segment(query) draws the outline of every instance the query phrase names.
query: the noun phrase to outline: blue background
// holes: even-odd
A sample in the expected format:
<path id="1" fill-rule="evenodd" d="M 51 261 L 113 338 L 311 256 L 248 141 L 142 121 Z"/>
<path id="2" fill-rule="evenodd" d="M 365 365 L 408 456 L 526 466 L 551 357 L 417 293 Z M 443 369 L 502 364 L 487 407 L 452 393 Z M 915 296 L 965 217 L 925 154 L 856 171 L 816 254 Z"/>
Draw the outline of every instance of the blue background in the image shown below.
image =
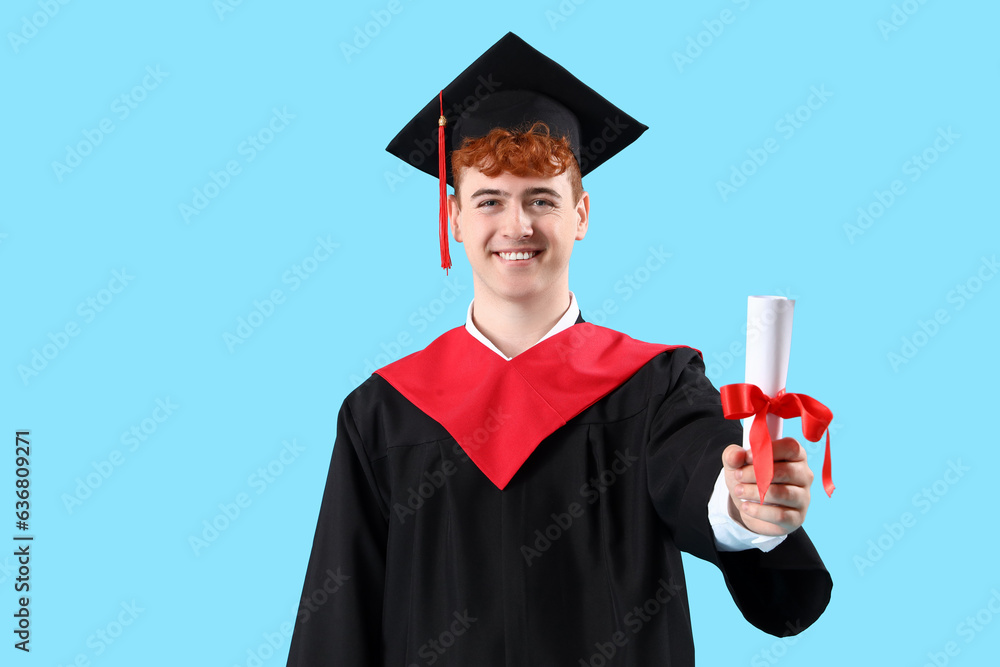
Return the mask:
<path id="1" fill-rule="evenodd" d="M 795 640 L 776 640 L 743 622 L 715 568 L 689 558 L 688 580 L 699 663 L 764 665 L 925 664 L 991 665 L 1000 647 L 1000 575 L 995 566 L 994 464 L 998 317 L 997 234 L 997 3 L 788 2 L 614 3 L 605 1 L 484 4 L 377 0 L 358 3 L 69 2 L 15 0 L 3 9 L 3 215 L 0 219 L 2 334 L 0 512 L 14 535 L 14 431 L 31 430 L 32 638 L 30 656 L 13 649 L 14 541 L 0 551 L 2 664 L 72 665 L 280 665 L 288 649 L 281 627 L 294 618 L 342 399 L 375 366 L 413 351 L 464 320 L 473 285 L 462 247 L 451 243 L 456 265 L 447 281 L 437 263 L 436 182 L 406 169 L 382 149 L 405 122 L 480 53 L 511 29 L 651 128 L 642 139 L 583 182 L 592 197 L 590 232 L 575 250 L 570 282 L 587 317 L 640 339 L 699 347 L 716 385 L 742 380 L 746 295 L 779 293 L 797 300 L 788 388 L 814 395 L 833 409 L 834 498 L 825 498 L 817 480 L 806 526 L 836 581 L 831 605 L 818 623 Z M 191 545 L 219 515 L 243 493 L 250 503 L 209 542 Z M 644 272 L 651 246 L 672 254 L 662 269 Z M 324 262 L 311 262 L 320 240 L 337 246 Z M 233 344 L 241 317 L 259 324 Z M 743 165 L 770 140 L 766 163 Z M 859 208 L 872 210 L 872 221 L 856 228 Z M 246 142 L 257 135 L 262 149 L 251 155 Z M 314 269 L 296 284 L 294 266 Z M 181 206 L 203 205 L 185 220 Z M 723 197 L 718 182 L 739 183 Z M 781 119 L 800 114 L 793 132 Z M 814 471 L 822 456 L 810 445 Z M 911 161 L 926 153 L 925 171 Z"/>

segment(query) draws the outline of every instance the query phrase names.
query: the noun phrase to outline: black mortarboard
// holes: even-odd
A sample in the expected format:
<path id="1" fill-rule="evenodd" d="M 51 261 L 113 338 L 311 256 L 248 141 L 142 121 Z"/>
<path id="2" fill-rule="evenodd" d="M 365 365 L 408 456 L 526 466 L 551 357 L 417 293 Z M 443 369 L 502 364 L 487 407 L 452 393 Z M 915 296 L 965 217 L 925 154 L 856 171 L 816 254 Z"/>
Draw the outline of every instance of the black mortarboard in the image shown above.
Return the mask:
<path id="1" fill-rule="evenodd" d="M 545 121 L 554 136 L 568 135 L 582 175 L 588 174 L 637 139 L 647 128 L 589 87 L 560 65 L 532 47 L 512 32 L 508 32 L 429 102 L 390 142 L 386 150 L 420 170 L 440 178 L 440 198 L 439 231 L 443 269 L 450 268 L 447 231 L 446 183 L 454 185 L 450 162 L 450 151 L 460 147 L 464 138 L 483 136 L 496 126 L 511 129 Z"/>

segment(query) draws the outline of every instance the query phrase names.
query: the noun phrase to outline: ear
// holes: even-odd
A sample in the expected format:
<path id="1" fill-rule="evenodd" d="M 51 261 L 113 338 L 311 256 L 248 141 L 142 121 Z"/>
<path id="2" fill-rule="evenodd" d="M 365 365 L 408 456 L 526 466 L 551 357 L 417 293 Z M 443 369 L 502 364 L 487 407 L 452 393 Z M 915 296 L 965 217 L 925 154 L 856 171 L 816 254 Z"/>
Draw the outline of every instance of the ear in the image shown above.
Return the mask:
<path id="1" fill-rule="evenodd" d="M 576 240 L 582 240 L 585 236 L 588 228 L 589 220 L 589 193 L 585 191 L 581 194 L 581 198 L 576 207 L 577 221 L 577 230 Z"/>
<path id="2" fill-rule="evenodd" d="M 455 194 L 448 194 L 447 199 L 449 216 L 452 235 L 456 242 L 461 243 L 463 242 L 460 223 L 460 217 L 461 211 L 458 198 Z"/>

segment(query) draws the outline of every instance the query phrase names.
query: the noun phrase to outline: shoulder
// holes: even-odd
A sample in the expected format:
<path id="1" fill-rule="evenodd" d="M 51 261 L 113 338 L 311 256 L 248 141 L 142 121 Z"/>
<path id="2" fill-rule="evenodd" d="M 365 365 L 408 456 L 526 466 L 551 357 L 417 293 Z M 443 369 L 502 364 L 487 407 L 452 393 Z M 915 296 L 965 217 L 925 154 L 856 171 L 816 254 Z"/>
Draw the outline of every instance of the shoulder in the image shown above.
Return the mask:
<path id="1" fill-rule="evenodd" d="M 407 379 L 420 378 L 424 385 L 433 384 L 433 378 L 437 376 L 441 369 L 454 368 L 459 360 L 463 358 L 468 343 L 466 339 L 470 339 L 463 326 L 450 329 L 436 338 L 424 348 L 409 354 L 378 369 L 348 395 L 344 402 L 344 407 L 356 415 L 371 415 L 377 411 L 395 411 L 399 415 L 403 405 L 413 407 L 411 402 L 405 399 L 398 387 Z M 431 389 L 425 385 L 425 390 Z"/>
<path id="2" fill-rule="evenodd" d="M 440 440 L 449 436 L 441 425 L 420 409 L 380 374 L 375 373 L 347 395 L 341 407 L 341 418 L 348 420 L 349 428 L 354 430 L 369 459 L 375 460 L 386 456 L 391 448 L 405 444 L 409 445 Z"/>
<path id="3" fill-rule="evenodd" d="M 614 389 L 613 393 L 630 395 L 654 402 L 690 383 L 707 383 L 700 350 L 686 345 L 647 342 L 606 327 L 585 323 L 578 323 L 550 340 L 548 349 L 538 351 L 551 376 L 558 377 L 567 373 L 585 382 L 609 380 Z"/>
<path id="4" fill-rule="evenodd" d="M 682 367 L 691 364 L 704 368 L 700 350 L 684 344 L 671 344 L 646 341 L 634 338 L 620 331 L 589 323 L 580 323 L 569 328 L 570 335 L 565 343 L 570 346 L 582 347 L 591 347 L 599 353 L 615 357 L 634 355 L 644 356 L 649 359 L 648 363 L 659 368 L 670 366 Z"/>
<path id="5" fill-rule="evenodd" d="M 700 351 L 690 346 L 653 343 L 642 341 L 612 330 L 592 333 L 593 337 L 605 336 L 613 343 L 607 348 L 614 351 L 606 356 L 606 364 L 617 365 L 620 359 L 632 357 L 634 365 L 622 375 L 621 379 L 610 392 L 589 408 L 581 418 L 584 423 L 603 422 L 616 422 L 645 413 L 652 418 L 666 411 L 675 416 L 683 415 L 694 402 L 688 398 L 698 398 L 698 403 L 717 402 L 718 393 L 706 378 Z"/>

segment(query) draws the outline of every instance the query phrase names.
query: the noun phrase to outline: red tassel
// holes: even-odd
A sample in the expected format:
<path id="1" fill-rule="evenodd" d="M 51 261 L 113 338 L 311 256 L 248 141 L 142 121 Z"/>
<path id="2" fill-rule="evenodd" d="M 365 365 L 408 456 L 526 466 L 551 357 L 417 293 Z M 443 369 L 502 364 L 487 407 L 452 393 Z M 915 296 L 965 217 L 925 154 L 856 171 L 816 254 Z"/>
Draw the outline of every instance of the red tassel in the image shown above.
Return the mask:
<path id="1" fill-rule="evenodd" d="M 452 265 L 449 250 L 448 227 L 447 185 L 445 134 L 446 118 L 443 112 L 443 90 L 439 94 L 441 114 L 439 118 L 438 139 L 439 169 L 439 194 L 440 198 L 439 217 L 439 237 L 441 260 L 441 265 L 447 272 Z"/>

